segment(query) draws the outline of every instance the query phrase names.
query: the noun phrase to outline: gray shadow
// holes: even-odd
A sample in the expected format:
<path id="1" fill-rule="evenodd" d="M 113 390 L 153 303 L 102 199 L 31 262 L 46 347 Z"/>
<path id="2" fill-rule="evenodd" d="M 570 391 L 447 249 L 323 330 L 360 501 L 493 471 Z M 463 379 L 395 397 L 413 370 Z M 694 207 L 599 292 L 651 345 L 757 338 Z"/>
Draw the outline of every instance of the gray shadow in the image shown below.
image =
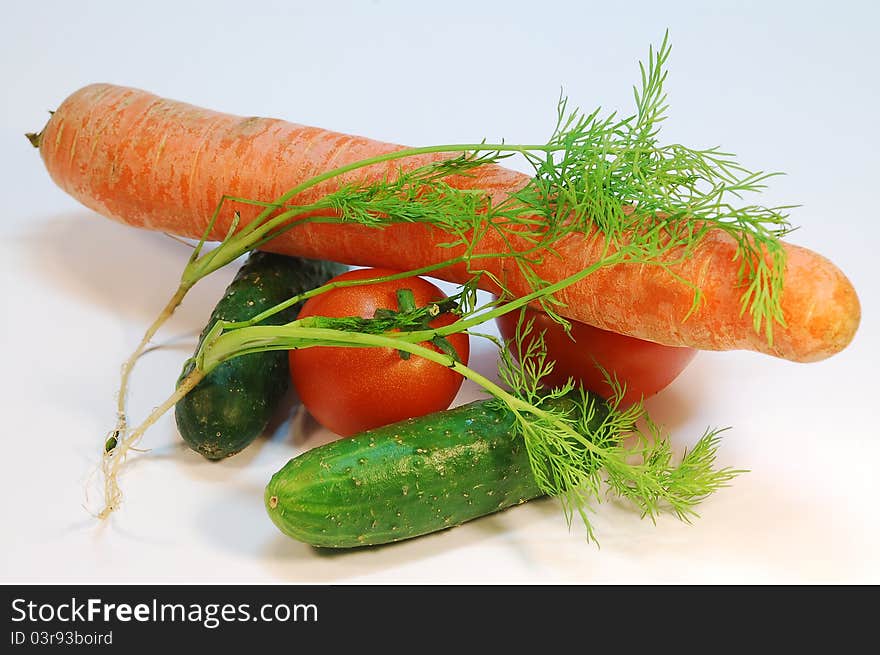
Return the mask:
<path id="1" fill-rule="evenodd" d="M 26 253 L 31 273 L 52 286 L 121 317 L 148 325 L 156 316 L 177 288 L 181 274 L 190 254 L 188 247 L 164 234 L 122 225 L 84 209 L 52 215 L 49 219 L 37 221 L 35 230 L 17 238 Z M 187 332 L 202 327 L 235 271 L 223 269 L 201 281 L 190 293 L 178 309 L 173 320 L 175 326 L 184 325 Z M 156 340 L 160 344 L 169 331 L 163 331 Z"/>
<path id="2" fill-rule="evenodd" d="M 301 409 L 291 416 L 299 403 L 289 394 L 265 435 L 235 457 L 211 464 L 179 443 L 152 450 L 148 457 L 172 461 L 177 472 L 190 478 L 217 482 L 217 494 L 212 494 L 196 518 L 199 529 L 221 547 L 259 559 L 279 581 L 328 582 L 385 571 L 405 564 L 491 540 L 502 539 L 526 560 L 530 555 L 517 536 L 517 529 L 561 513 L 557 502 L 542 498 L 441 532 L 393 544 L 340 551 L 313 548 L 278 533 L 263 509 L 262 486 L 241 488 L 241 481 L 233 488 L 221 486 L 225 470 L 233 474 L 249 467 L 269 441 L 289 441 L 298 448 L 311 448 L 336 438 L 321 428 Z M 109 313 L 143 324 L 145 328 L 176 288 L 190 250 L 163 234 L 121 226 L 84 209 L 55 215 L 18 240 L 26 251 L 30 274 Z M 189 351 L 195 343 L 181 338 L 198 333 L 233 275 L 232 266 L 202 281 L 189 295 L 155 343 Z M 646 402 L 655 420 L 673 433 L 700 403 L 699 395 L 680 393 L 674 385 Z M 491 379 L 497 379 L 497 352 L 486 346 L 473 348 L 470 366 Z M 68 526 L 73 530 L 87 529 L 86 522 Z M 710 388 L 700 381 L 689 389 Z M 700 368 L 690 374 L 706 375 Z M 136 467 L 139 457 L 134 457 L 130 464 Z"/>
<path id="3" fill-rule="evenodd" d="M 232 490 L 213 496 L 197 514 L 197 526 L 211 541 L 237 554 L 260 560 L 276 579 L 287 582 L 330 583 L 364 575 L 371 575 L 460 549 L 494 540 L 502 540 L 525 560 L 531 558 L 528 549 L 517 540 L 517 530 L 554 515 L 563 521 L 558 503 L 548 498 L 536 499 L 522 506 L 515 506 L 461 525 L 416 538 L 393 543 L 349 549 L 316 548 L 288 537 L 280 532 L 272 523 L 263 506 L 263 487 L 253 485 Z M 236 521 L 228 521 L 229 516 L 236 516 Z"/>

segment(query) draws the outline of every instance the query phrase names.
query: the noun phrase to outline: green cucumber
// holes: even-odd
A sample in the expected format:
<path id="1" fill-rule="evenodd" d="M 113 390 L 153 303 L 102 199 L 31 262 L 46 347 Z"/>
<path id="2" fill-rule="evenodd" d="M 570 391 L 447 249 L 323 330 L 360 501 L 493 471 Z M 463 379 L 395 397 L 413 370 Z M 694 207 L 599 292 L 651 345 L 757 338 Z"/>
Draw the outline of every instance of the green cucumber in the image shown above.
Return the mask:
<path id="1" fill-rule="evenodd" d="M 271 519 L 284 533 L 300 541 L 319 547 L 346 548 L 398 541 L 452 527 L 543 495 L 536 483 L 523 439 L 515 435 L 513 414 L 493 400 L 484 400 L 379 428 L 321 446 L 293 458 L 272 477 L 265 490 L 265 503 Z M 594 396 L 596 427 L 607 415 L 607 404 Z M 573 402 L 565 398 L 547 402 L 558 403 Z"/>
<path id="2" fill-rule="evenodd" d="M 188 445 L 208 459 L 217 460 L 236 454 L 262 434 L 289 386 L 288 354 L 284 350 L 243 355 L 222 363 L 175 405 L 175 417 L 179 433 Z M 242 266 L 211 314 L 210 320 L 200 336 L 199 346 L 213 325 L 219 320 L 234 321 L 247 320 L 291 297 L 321 285 L 347 268 L 341 265 L 321 260 L 310 260 L 254 251 Z M 302 305 L 298 304 L 267 319 L 264 324 L 281 324 L 295 320 Z M 178 383 L 192 370 L 194 363 L 191 359 L 184 367 Z"/>

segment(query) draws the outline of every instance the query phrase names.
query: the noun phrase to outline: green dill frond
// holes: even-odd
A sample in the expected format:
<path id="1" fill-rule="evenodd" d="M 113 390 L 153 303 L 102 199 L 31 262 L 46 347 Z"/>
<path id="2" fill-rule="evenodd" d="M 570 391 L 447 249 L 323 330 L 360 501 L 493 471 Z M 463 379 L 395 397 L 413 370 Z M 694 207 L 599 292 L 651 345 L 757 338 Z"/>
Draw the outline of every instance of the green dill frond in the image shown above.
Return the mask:
<path id="1" fill-rule="evenodd" d="M 690 452 L 686 452 L 678 464 L 674 463 L 670 443 L 658 426 L 651 421 L 640 402 L 623 409 L 620 404 L 626 389 L 614 377 L 603 371 L 613 390 L 611 398 L 606 401 L 578 386 L 571 380 L 561 387 L 547 390 L 540 380 L 552 371 L 553 361 L 548 362 L 542 334 L 526 339 L 533 329 L 533 321 L 526 321 L 521 313 L 514 341 L 501 355 L 500 377 L 522 405 L 506 403 L 515 414 L 517 435 L 524 441 L 536 482 L 541 490 L 560 499 L 568 523 L 576 513 L 583 520 L 589 539 L 596 541 L 588 514 L 591 504 L 601 501 L 603 490 L 628 500 L 654 522 L 661 511 L 669 511 L 682 520 L 688 521 L 696 516 L 696 505 L 743 471 L 727 468 L 714 468 L 721 430 L 707 431 Z"/>
<path id="2" fill-rule="evenodd" d="M 556 281 L 543 280 L 538 268 L 547 258 L 557 256 L 556 245 L 573 233 L 604 239 L 606 249 L 600 265 L 624 263 L 659 266 L 693 291 L 694 300 L 685 320 L 698 308 L 702 297 L 694 282 L 675 275 L 674 265 L 691 255 L 710 230 L 722 230 L 735 241 L 742 314 L 749 313 L 756 331 L 764 331 L 772 345 L 774 324 L 785 325 L 780 303 L 786 256 L 780 239 L 792 230 L 787 207 L 768 207 L 740 202 L 749 194 L 761 192 L 776 173 L 749 170 L 734 155 L 717 147 L 699 149 L 660 142 L 660 128 L 670 108 L 664 88 L 671 49 L 667 32 L 658 49 L 649 48 L 647 63 L 639 63 L 640 83 L 633 87 L 635 112 L 627 116 L 570 109 L 568 99 L 561 94 L 557 102 L 555 127 L 545 144 L 453 144 L 404 149 L 349 164 L 321 174 L 293 188 L 266 207 L 262 214 L 192 269 L 194 279 L 298 225 L 314 221 L 352 223 L 379 228 L 396 223 L 423 223 L 451 235 L 441 247 L 460 247 L 468 270 L 479 271 L 473 262 L 480 241 L 491 234 L 502 247 L 493 257 L 511 259 L 532 291 L 541 291 Z M 496 204 L 486 190 L 455 188 L 453 178 L 473 175 L 480 168 L 516 155 L 522 156 L 534 171 L 529 183 Z M 437 161 L 411 169 L 401 165 L 393 179 L 348 182 L 307 207 L 291 204 L 305 189 L 374 165 L 427 154 L 442 155 Z M 561 302 L 551 293 L 536 298 L 543 310 L 565 326 Z M 508 291 L 502 279 L 494 279 L 502 292 Z"/>
<path id="3" fill-rule="evenodd" d="M 546 221 L 540 228 L 544 243 L 552 243 L 575 230 L 590 235 L 598 231 L 611 249 L 624 249 L 629 262 L 670 267 L 670 258 L 688 257 L 710 229 L 721 229 L 735 239 L 739 262 L 739 282 L 743 287 L 741 312 L 750 312 L 756 331 L 764 330 L 771 344 L 773 323 L 784 324 L 780 302 L 786 251 L 778 240 L 792 230 L 786 208 L 735 204 L 747 194 L 760 192 L 775 174 L 749 170 L 737 162 L 735 156 L 715 148 L 698 150 L 678 144 L 664 145 L 659 142 L 660 126 L 669 108 L 663 86 L 668 73 L 664 68 L 671 51 L 667 34 L 658 50 L 650 49 L 647 66 L 640 64 L 641 86 L 633 89 L 637 113 L 618 120 L 615 113 L 602 118 L 598 109 L 589 114 L 568 110 L 567 98 L 561 97 L 557 106 L 557 123 L 544 152 L 526 155 L 536 174 L 529 185 L 510 199 Z M 699 290 L 686 280 L 678 280 L 694 288 L 694 310 L 700 301 Z"/>

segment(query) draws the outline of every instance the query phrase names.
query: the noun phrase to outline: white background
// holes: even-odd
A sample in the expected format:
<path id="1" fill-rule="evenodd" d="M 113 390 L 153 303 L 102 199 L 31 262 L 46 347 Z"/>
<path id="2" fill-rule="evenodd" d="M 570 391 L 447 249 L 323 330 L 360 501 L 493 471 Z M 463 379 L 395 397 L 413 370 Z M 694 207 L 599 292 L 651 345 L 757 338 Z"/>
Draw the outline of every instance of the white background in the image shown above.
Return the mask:
<path id="1" fill-rule="evenodd" d="M 0 582 L 394 582 L 731 583 L 880 582 L 878 370 L 878 127 L 877 5 L 872 2 L 625 2 L 538 2 L 189 3 L 52 2 L 5 4 L 0 56 L 0 166 L 3 208 L 0 223 L 0 337 L 3 347 L 0 479 Z M 702 146 L 721 144 L 752 167 L 785 171 L 763 198 L 764 204 L 801 203 L 792 220 L 803 227 L 790 238 L 831 258 L 852 278 L 864 304 L 861 330 L 848 350 L 822 363 L 798 365 L 751 353 L 702 353 L 672 387 L 649 403 L 654 415 L 670 429 L 676 451 L 692 443 L 707 426 L 731 426 L 719 453 L 720 463 L 751 470 L 705 503 L 693 526 L 663 516 L 655 526 L 613 501 L 598 506 L 593 517 L 601 548 L 586 544 L 582 527 L 567 528 L 556 501 L 542 500 L 435 535 L 385 547 L 329 555 L 288 539 L 275 530 L 262 507 L 262 486 L 289 457 L 328 438 L 300 415 L 235 459 L 212 465 L 182 447 L 169 416 L 147 434 L 148 455 L 134 459 L 123 479 L 126 505 L 107 523 L 89 515 L 100 499 L 83 495 L 105 434 L 112 424 L 118 367 L 171 291 L 189 252 L 167 237 L 120 226 L 87 211 L 55 187 L 22 133 L 40 129 L 49 110 L 82 85 L 97 81 L 117 82 L 232 113 L 272 116 L 414 145 L 482 139 L 535 142 L 548 136 L 560 87 L 579 105 L 629 111 L 638 62 L 668 27 L 673 45 L 668 90 L 672 106 L 664 139 Z M 233 272 L 229 269 L 199 284 L 157 341 L 164 347 L 144 357 L 132 381 L 131 416 L 141 417 L 168 393 L 197 333 Z M 495 362 L 483 350 L 476 367 L 490 374 Z M 475 397 L 466 386 L 460 399 Z"/>

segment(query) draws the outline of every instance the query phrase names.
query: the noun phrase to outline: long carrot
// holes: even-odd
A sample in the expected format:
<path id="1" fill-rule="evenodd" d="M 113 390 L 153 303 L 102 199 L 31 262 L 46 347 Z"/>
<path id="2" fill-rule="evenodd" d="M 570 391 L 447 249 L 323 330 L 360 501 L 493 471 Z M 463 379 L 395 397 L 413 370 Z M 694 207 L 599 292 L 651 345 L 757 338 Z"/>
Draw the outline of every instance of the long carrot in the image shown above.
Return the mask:
<path id="1" fill-rule="evenodd" d="M 103 215 L 134 226 L 190 237 L 201 237 L 222 195 L 271 201 L 303 181 L 338 166 L 403 148 L 395 145 L 267 118 L 245 118 L 211 111 L 125 87 L 95 83 L 72 94 L 54 113 L 37 141 L 46 166 L 54 182 L 85 205 Z M 701 289 L 703 304 L 684 322 L 693 301 L 693 289 L 662 268 L 622 264 L 602 269 L 556 294 L 567 305 L 559 312 L 573 320 L 659 343 L 710 350 L 749 349 L 796 361 L 818 361 L 840 351 L 852 340 L 860 319 L 860 304 L 851 283 L 835 265 L 814 251 L 785 243 L 787 255 L 782 305 L 785 326 L 775 326 L 772 344 L 741 311 L 742 288 L 737 285 L 736 242 L 720 230 L 709 233 L 690 257 L 669 266 L 674 274 Z M 425 225 L 397 224 L 378 230 L 366 226 L 310 223 L 288 231 L 262 246 L 275 252 L 347 263 L 410 270 L 445 261 L 458 253 L 437 246 L 450 240 L 447 234 Z M 548 257 L 535 271 L 551 284 L 585 268 L 600 258 L 601 239 L 574 233 L 555 246 L 561 257 Z M 453 187 L 484 189 L 497 203 L 524 186 L 529 177 L 494 164 L 475 169 L 473 176 L 450 178 Z M 295 200 L 307 205 L 349 179 L 377 180 L 449 155 L 436 154 L 377 164 L 308 189 Z M 530 285 L 512 262 L 499 258 L 482 261 L 479 266 L 501 278 L 514 293 L 527 295 Z M 236 211 L 245 225 L 260 211 L 251 204 L 228 202 L 209 237 L 220 240 L 228 230 Z M 469 277 L 463 265 L 439 270 L 436 276 L 459 283 Z M 488 235 L 477 245 L 476 252 L 503 252 L 496 236 Z M 497 290 L 485 276 L 487 289 Z"/>

